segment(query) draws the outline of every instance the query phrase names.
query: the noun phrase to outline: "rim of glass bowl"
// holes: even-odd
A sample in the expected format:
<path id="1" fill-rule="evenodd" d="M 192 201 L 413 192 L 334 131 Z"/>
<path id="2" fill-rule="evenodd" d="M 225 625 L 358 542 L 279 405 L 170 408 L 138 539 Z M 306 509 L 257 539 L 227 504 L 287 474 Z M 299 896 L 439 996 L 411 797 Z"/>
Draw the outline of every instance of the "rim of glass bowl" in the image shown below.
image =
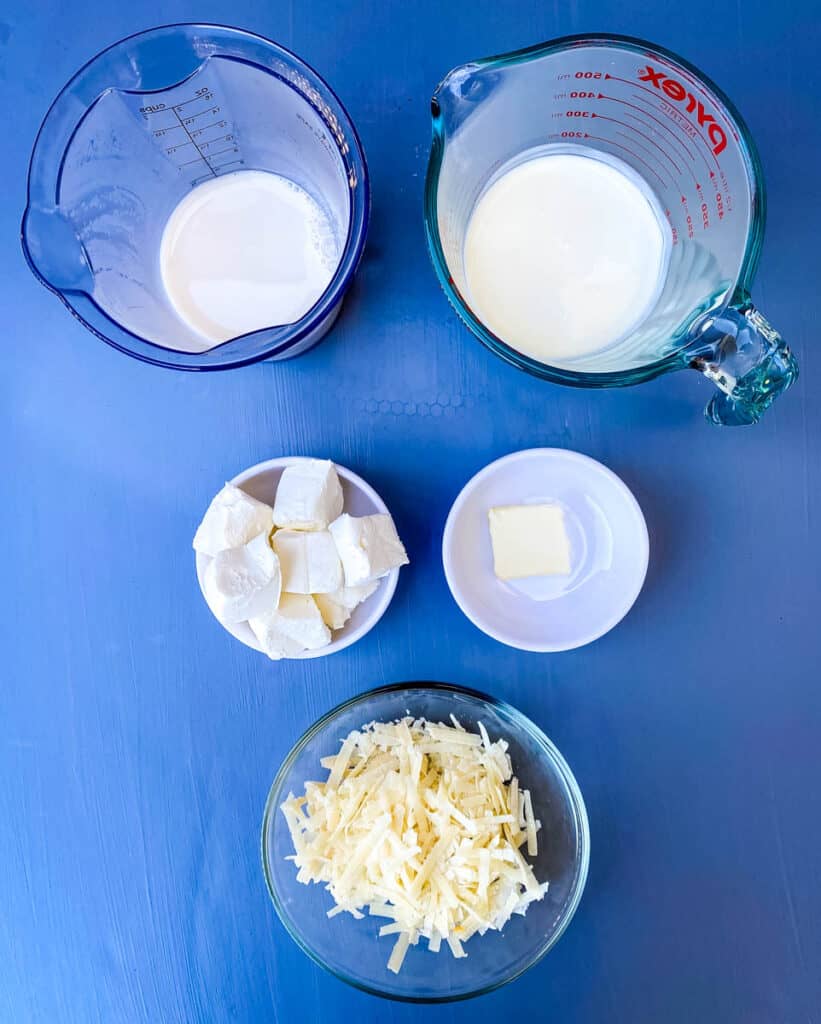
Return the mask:
<path id="1" fill-rule="evenodd" d="M 295 743 L 278 770 L 267 797 L 262 823 L 261 850 L 262 865 L 268 891 L 279 918 L 291 937 L 310 959 L 340 980 L 362 991 L 393 1001 L 421 1004 L 434 1004 L 460 1001 L 489 993 L 517 979 L 542 960 L 566 930 L 576 912 L 585 888 L 589 869 L 590 843 L 589 823 L 583 796 L 573 773 L 563 756 L 548 737 L 525 715 L 507 702 L 473 689 L 454 684 L 429 681 L 413 681 L 396 683 L 373 688 L 338 705 L 317 720 Z M 375 696 L 408 690 L 431 691 L 464 695 L 500 710 L 514 722 L 515 726 L 535 740 L 558 771 L 568 788 L 571 806 L 578 828 L 580 862 L 572 897 L 559 924 L 534 955 L 525 965 L 501 980 L 469 991 L 440 996 L 415 996 L 390 993 L 364 983 L 331 967 L 313 950 L 308 946 L 291 926 L 281 905 L 269 870 L 268 829 L 272 816 L 278 812 L 282 786 L 296 759 L 310 741 L 327 725 L 341 714 L 358 705 L 365 705 Z"/>
<path id="2" fill-rule="evenodd" d="M 569 370 L 536 361 L 521 353 L 490 331 L 474 313 L 453 282 L 442 247 L 438 227 L 438 184 L 446 145 L 442 120 L 436 101 L 436 94 L 455 68 L 437 86 L 431 104 L 433 134 L 424 190 L 424 222 L 429 254 L 439 283 L 458 316 L 483 345 L 506 362 L 539 378 L 556 383 L 577 387 L 598 388 L 638 384 L 689 363 L 686 345 L 651 363 L 629 369 L 605 372 L 585 372 Z M 721 308 L 745 303 L 759 262 L 766 221 L 766 190 L 760 157 L 749 128 L 733 103 L 716 83 L 695 65 L 671 50 L 636 37 L 607 33 L 583 33 L 561 37 L 521 49 L 468 62 L 468 66 L 478 69 L 508 66 L 535 60 L 562 49 L 581 46 L 600 47 L 612 46 L 647 55 L 658 55 L 693 75 L 712 92 L 715 99 L 738 130 L 737 143 L 745 162 L 750 186 L 751 208 L 745 249 L 734 285 L 727 292 Z"/>
<path id="3" fill-rule="evenodd" d="M 98 338 L 122 353 L 147 363 L 166 368 L 203 372 L 238 368 L 289 352 L 336 311 L 352 281 L 364 251 L 370 215 L 370 182 L 364 150 L 357 129 L 345 106 L 324 77 L 298 55 L 276 42 L 255 32 L 224 24 L 203 22 L 175 22 L 132 33 L 103 48 L 83 64 L 61 88 L 42 119 L 32 150 L 27 171 L 26 204 L 19 235 L 25 259 L 36 278 L 64 304 L 70 313 Z M 52 202 L 63 164 L 57 162 L 51 171 L 46 169 L 57 136 L 71 137 L 77 125 L 70 113 L 72 96 L 90 75 L 99 73 L 106 63 L 118 60 L 122 49 L 135 40 L 157 38 L 176 32 L 188 36 L 211 33 L 216 44 L 241 46 L 245 40 L 263 44 L 301 72 L 343 126 L 348 149 L 344 159 L 350 164 L 345 170 L 356 175 L 356 186 L 351 189 L 348 231 L 339 265 L 327 288 L 309 311 L 295 324 L 268 327 L 232 338 L 206 351 L 212 358 L 202 360 L 203 353 L 191 353 L 166 347 L 131 332 L 106 313 L 86 290 L 58 289 L 43 276 L 30 251 L 26 226 L 32 205 Z M 290 329 L 290 333 L 269 343 L 251 344 L 247 354 L 233 354 L 220 359 L 219 350 L 273 330 L 282 331 Z M 228 54 L 242 60 L 241 54 Z"/>

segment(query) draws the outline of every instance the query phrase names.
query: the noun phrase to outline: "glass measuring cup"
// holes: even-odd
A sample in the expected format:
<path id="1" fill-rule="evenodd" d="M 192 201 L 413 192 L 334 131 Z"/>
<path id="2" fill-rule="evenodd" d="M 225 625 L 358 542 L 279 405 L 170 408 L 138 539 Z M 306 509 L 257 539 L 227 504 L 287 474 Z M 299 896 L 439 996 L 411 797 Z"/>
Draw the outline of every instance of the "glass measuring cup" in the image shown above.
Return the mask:
<path id="1" fill-rule="evenodd" d="M 765 222 L 764 184 L 759 159 L 749 132 L 729 100 L 693 66 L 657 46 L 619 36 L 577 36 L 455 68 L 443 80 L 432 98 L 433 140 L 425 191 L 426 234 L 436 274 L 457 312 L 484 344 L 513 365 L 554 382 L 583 387 L 619 386 L 641 382 L 672 370 L 693 366 L 719 387 L 707 408 L 708 419 L 720 425 L 752 424 L 797 377 L 798 368 L 784 340 L 751 303 L 748 290 L 757 267 Z M 463 254 L 467 226 L 476 202 L 491 184 L 523 159 L 552 152 L 580 154 L 624 166 L 651 190 L 663 214 L 669 253 L 666 275 L 652 311 L 629 335 L 594 353 L 548 365 L 527 357 L 498 337 L 471 310 Z"/>
<path id="2" fill-rule="evenodd" d="M 146 362 L 183 369 L 206 370 L 230 368 L 266 358 L 290 358 L 316 343 L 332 325 L 364 249 L 369 210 L 369 185 L 364 155 L 356 132 L 340 101 L 317 73 L 284 48 L 251 33 L 223 26 L 183 24 L 161 27 L 121 40 L 92 59 L 65 86 L 49 109 L 35 143 L 29 171 L 28 202 L 22 224 L 22 247 L 32 270 L 92 332 L 115 347 Z M 320 205 L 332 227 L 340 259 L 332 280 L 313 307 L 294 323 L 273 325 L 212 347 L 177 315 L 166 295 L 160 272 L 160 242 L 167 219 L 181 199 L 198 184 L 243 169 L 271 171 L 298 184 Z"/>

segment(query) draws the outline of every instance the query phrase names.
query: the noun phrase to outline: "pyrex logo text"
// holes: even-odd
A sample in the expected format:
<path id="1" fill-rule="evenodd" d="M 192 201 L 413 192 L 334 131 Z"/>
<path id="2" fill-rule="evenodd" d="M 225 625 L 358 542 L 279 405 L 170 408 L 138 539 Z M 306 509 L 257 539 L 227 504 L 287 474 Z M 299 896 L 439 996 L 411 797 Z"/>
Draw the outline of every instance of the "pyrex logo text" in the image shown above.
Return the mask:
<path id="1" fill-rule="evenodd" d="M 696 113 L 699 126 L 705 127 L 712 146 L 712 151 L 716 156 L 724 150 L 727 144 L 727 138 L 724 130 L 717 122 L 713 115 L 706 113 L 702 102 L 695 97 L 692 92 L 687 91 L 681 83 L 648 65 L 638 74 L 639 80 L 651 83 L 671 99 L 680 102 L 686 101 L 686 110 L 690 113 Z"/>

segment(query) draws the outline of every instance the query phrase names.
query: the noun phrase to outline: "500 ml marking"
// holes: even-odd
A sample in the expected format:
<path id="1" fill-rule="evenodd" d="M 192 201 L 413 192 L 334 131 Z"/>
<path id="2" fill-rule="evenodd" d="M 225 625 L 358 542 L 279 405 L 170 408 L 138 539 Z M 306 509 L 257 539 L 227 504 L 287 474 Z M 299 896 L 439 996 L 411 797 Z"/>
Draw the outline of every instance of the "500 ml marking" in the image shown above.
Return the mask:
<path id="1" fill-rule="evenodd" d="M 165 155 L 175 159 L 177 154 L 184 159 L 176 164 L 181 172 L 186 173 L 184 168 L 204 167 L 208 169 L 192 179 L 191 185 L 210 177 L 215 177 L 225 168 L 243 164 L 236 138 L 229 122 L 220 116 L 221 108 L 209 87 L 205 86 L 196 90 L 193 96 L 172 105 L 160 102 L 139 107 L 143 119 L 151 125 L 153 138 L 168 141 L 163 143 Z M 217 158 L 227 154 L 237 154 L 236 158 L 215 164 Z M 161 125 L 154 127 L 158 118 L 164 118 Z M 201 109 L 191 108 L 191 104 L 199 104 Z M 219 143 L 219 149 L 212 148 Z"/>

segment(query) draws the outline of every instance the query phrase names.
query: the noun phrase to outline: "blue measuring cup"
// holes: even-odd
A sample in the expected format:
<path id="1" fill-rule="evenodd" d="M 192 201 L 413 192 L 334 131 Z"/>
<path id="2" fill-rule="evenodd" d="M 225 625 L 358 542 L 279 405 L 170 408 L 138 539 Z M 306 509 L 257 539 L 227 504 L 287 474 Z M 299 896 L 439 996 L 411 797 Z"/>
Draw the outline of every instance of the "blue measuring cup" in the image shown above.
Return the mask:
<path id="1" fill-rule="evenodd" d="M 692 65 L 659 47 L 638 40 L 614 36 L 573 36 L 505 55 L 472 62 L 449 72 L 432 99 L 433 140 L 425 191 L 426 230 L 434 267 L 444 290 L 460 316 L 486 346 L 513 365 L 548 380 L 583 388 L 636 384 L 670 371 L 692 366 L 707 376 L 719 389 L 708 405 L 707 417 L 717 425 L 753 424 L 798 375 L 797 364 L 783 339 L 751 302 L 749 289 L 758 264 L 765 222 L 765 191 L 760 162 L 750 133 L 726 96 Z M 623 164 L 652 191 L 665 220 L 669 255 L 666 274 L 653 309 L 629 334 L 597 352 L 547 365 L 525 355 L 491 331 L 471 307 L 463 256 L 467 226 L 477 201 L 498 178 L 526 158 L 552 153 L 571 153 Z"/>
<path id="2" fill-rule="evenodd" d="M 47 113 L 34 146 L 28 178 L 28 202 L 22 224 L 22 247 L 32 270 L 93 333 L 116 348 L 151 364 L 193 370 L 225 369 L 267 358 L 282 359 L 298 355 L 317 342 L 333 324 L 364 249 L 369 211 L 369 185 L 364 155 L 356 131 L 340 101 L 316 72 L 281 46 L 248 32 L 215 25 L 182 24 L 161 27 L 126 38 L 94 57 L 64 87 Z M 294 323 L 272 325 L 203 350 L 203 339 L 177 315 L 166 294 L 160 274 L 160 241 L 169 215 L 190 189 L 219 176 L 247 169 L 270 171 L 295 182 L 321 206 L 333 228 L 341 258 L 331 282 L 312 308 Z"/>

